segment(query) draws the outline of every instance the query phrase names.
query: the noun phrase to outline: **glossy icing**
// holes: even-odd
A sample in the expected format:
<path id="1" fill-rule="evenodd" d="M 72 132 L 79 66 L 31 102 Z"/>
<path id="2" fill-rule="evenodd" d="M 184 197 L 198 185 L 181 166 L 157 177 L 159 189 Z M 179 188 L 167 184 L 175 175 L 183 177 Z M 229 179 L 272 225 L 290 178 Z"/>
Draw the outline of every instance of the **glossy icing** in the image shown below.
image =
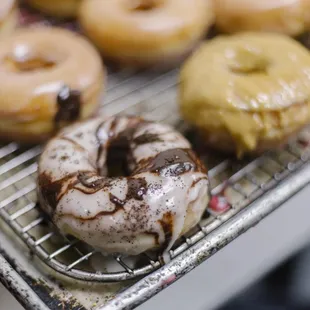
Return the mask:
<path id="1" fill-rule="evenodd" d="M 181 85 L 180 89 L 181 105 L 181 110 L 185 119 L 194 124 L 216 140 L 217 133 L 223 136 L 231 135 L 238 150 L 238 154 L 255 149 L 260 140 L 270 140 L 272 145 L 273 139 L 279 141 L 306 125 L 310 119 L 310 54 L 306 49 L 293 39 L 277 34 L 245 33 L 228 37 L 224 36 L 216 38 L 204 44 L 185 64 L 181 72 Z"/>
<path id="2" fill-rule="evenodd" d="M 212 0 L 194 0 L 190 1 L 186 0 L 141 0 L 137 1 L 125 0 L 104 1 L 100 0 L 82 1 L 79 17 L 79 21 L 84 31 L 102 52 L 106 56 L 112 59 L 127 65 L 144 66 L 178 61 L 189 53 L 203 37 L 214 20 L 214 14 L 212 6 Z"/>
<path id="3" fill-rule="evenodd" d="M 79 6 L 82 0 L 52 0 L 54 1 L 48 0 L 27 0 L 28 3 L 37 9 L 49 15 L 52 15 L 57 17 L 66 18 L 71 18 L 76 17 L 76 16 L 78 12 Z"/>
<path id="4" fill-rule="evenodd" d="M 26 136 L 29 140 L 38 141 L 43 139 L 55 132 L 55 120 L 61 109 L 63 115 L 64 110 L 73 109 L 72 100 L 68 100 L 61 105 L 59 103 L 59 97 L 65 86 L 70 89 L 72 99 L 72 92 L 79 92 L 79 99 L 74 106 L 76 110 L 75 116 L 81 119 L 88 117 L 94 113 L 98 106 L 101 93 L 104 86 L 104 70 L 100 56 L 94 48 L 82 37 L 67 30 L 50 27 L 38 27 L 36 28 L 18 30 L 11 36 L 0 40 L 0 80 L 2 86 L 0 92 L 0 133 L 7 131 L 14 136 L 14 140 L 23 140 L 18 137 Z M 67 124 L 77 118 L 67 114 Z"/>
<path id="5" fill-rule="evenodd" d="M 0 26 L 1 24 L 1 23 L 9 14 L 12 11 L 16 4 L 16 0 L 1 0 L 0 7 Z"/>
<path id="6" fill-rule="evenodd" d="M 10 34 L 14 31 L 17 26 L 18 22 L 18 10 L 16 2 L 16 0 L 4 0 L 0 1 L 0 37 L 2 37 L 6 36 Z"/>
<path id="7" fill-rule="evenodd" d="M 208 189 L 209 185 L 205 168 L 190 148 L 190 144 L 184 137 L 169 126 L 147 122 L 138 118 L 118 117 L 120 118 L 96 119 L 68 128 L 48 143 L 41 157 L 39 165 L 39 195 L 42 205 L 53 218 L 56 225 L 65 233 L 70 233 L 107 253 L 118 253 L 137 254 L 150 249 L 161 247 L 166 253 L 180 236 L 198 223 L 209 201 Z M 107 177 L 106 162 L 109 144 L 124 140 L 129 144 L 128 163 L 131 174 L 127 177 Z"/>
<path id="8" fill-rule="evenodd" d="M 63 86 L 61 90 L 59 92 L 57 96 L 57 99 L 58 109 L 54 119 L 57 127 L 58 126 L 63 122 L 67 123 L 75 121 L 79 119 L 81 112 L 81 107 L 82 103 L 81 98 L 81 94 L 80 92 L 75 90 L 71 90 L 68 86 Z"/>
<path id="9" fill-rule="evenodd" d="M 263 0 L 259 1 L 255 0 L 215 0 L 214 4 L 216 19 L 216 26 L 223 32 L 231 33 L 245 31 L 262 31 L 277 32 L 295 36 L 301 34 L 309 29 L 310 16 L 309 12 L 310 6 L 310 0 Z"/>

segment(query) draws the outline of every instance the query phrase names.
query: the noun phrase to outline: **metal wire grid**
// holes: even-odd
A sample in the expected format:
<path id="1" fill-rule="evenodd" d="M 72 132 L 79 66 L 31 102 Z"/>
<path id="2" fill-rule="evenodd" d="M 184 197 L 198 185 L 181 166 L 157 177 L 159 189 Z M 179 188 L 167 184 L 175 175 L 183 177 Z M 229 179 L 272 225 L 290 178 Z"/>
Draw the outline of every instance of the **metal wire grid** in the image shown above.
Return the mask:
<path id="1" fill-rule="evenodd" d="M 44 215 L 36 203 L 36 174 L 37 166 L 36 161 L 41 149 L 40 145 L 28 149 L 22 148 L 14 142 L 0 147 L 0 215 L 5 221 L 28 246 L 32 251 L 50 267 L 63 274 L 78 279 L 90 281 L 120 281 L 130 279 L 144 275 L 159 267 L 159 261 L 153 253 L 144 254 L 134 258 L 120 256 L 104 257 L 78 240 L 61 236 Z M 196 150 L 209 167 L 209 174 L 213 188 L 212 193 L 215 200 L 222 200 L 223 208 L 209 206 L 200 224 L 188 234 L 182 238 L 170 252 L 172 259 L 206 236 L 210 232 L 240 211 L 250 203 L 274 186 L 291 173 L 308 161 L 310 149 L 307 143 L 309 136 L 303 136 L 282 151 L 265 154 L 261 157 L 240 162 L 222 157 L 218 154 L 209 155 L 199 151 L 199 146 Z M 193 142 L 195 147 L 195 136 L 189 133 L 185 124 L 179 121 L 176 102 L 176 93 L 177 69 L 160 75 L 156 73 L 138 73 L 130 71 L 123 71 L 110 74 L 109 79 L 110 83 L 101 109 L 102 113 L 111 115 L 123 113 L 130 114 L 139 114 L 154 120 L 166 122 L 175 125 L 181 131 L 185 132 Z M 100 266 L 95 263 L 99 255 Z"/>

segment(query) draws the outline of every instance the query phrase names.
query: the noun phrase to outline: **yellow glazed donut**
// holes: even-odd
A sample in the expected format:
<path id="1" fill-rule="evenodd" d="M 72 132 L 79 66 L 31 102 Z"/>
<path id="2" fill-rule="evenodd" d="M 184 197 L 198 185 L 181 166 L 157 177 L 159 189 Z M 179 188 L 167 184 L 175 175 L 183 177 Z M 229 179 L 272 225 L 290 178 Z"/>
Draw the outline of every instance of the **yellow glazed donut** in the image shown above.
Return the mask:
<path id="1" fill-rule="evenodd" d="M 38 142 L 44 140 L 62 126 L 80 119 L 91 116 L 97 109 L 103 84 L 103 73 L 101 59 L 95 49 L 83 38 L 66 30 L 55 28 L 35 28 L 16 31 L 13 36 L 0 40 L 0 139 L 15 140 L 23 142 Z"/>
<path id="2" fill-rule="evenodd" d="M 242 31 L 266 31 L 282 33 L 293 36 L 298 35 L 309 29 L 310 13 L 310 0 L 214 0 L 214 6 L 216 18 L 216 25 L 219 30 L 228 33 L 232 33 Z"/>
<path id="3" fill-rule="evenodd" d="M 82 0 L 27 0 L 31 6 L 49 15 L 53 15 L 53 16 L 66 18 L 75 17 L 77 14 L 78 9 L 80 4 Z"/>
<path id="4" fill-rule="evenodd" d="M 285 144 L 289 138 L 310 122 L 310 54 L 302 45 L 290 38 L 282 35 L 269 33 L 245 33 L 232 36 L 221 36 L 206 43 L 188 60 L 181 72 L 180 98 L 182 114 L 187 121 L 199 129 L 207 144 L 215 148 L 227 151 L 236 151 L 239 157 L 246 153 L 259 152 Z"/>
<path id="5" fill-rule="evenodd" d="M 123 64 L 129 65 L 142 66 L 152 65 L 161 63 L 168 64 L 179 62 L 183 57 L 187 55 L 204 35 L 213 21 L 213 12 L 211 0 L 135 0 L 87 0 L 81 4 L 79 18 L 81 25 L 85 32 L 98 47 L 104 55 Z"/>
<path id="6" fill-rule="evenodd" d="M 18 9 L 15 0 L 1 0 L 0 3 L 0 37 L 2 37 L 5 35 L 9 34 L 16 28 L 18 21 Z"/>

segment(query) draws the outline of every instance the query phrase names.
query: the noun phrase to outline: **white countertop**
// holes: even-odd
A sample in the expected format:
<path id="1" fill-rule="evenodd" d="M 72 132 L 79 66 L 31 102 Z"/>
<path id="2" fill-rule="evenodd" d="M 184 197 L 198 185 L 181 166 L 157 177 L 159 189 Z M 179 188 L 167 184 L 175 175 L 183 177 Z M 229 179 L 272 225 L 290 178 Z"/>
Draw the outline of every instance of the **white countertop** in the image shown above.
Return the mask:
<path id="1" fill-rule="evenodd" d="M 23 309 L 18 303 L 6 290 L 2 285 L 1 283 L 0 285 L 0 301 L 1 301 L 0 305 L 0 309 L 3 310 L 21 310 Z"/>

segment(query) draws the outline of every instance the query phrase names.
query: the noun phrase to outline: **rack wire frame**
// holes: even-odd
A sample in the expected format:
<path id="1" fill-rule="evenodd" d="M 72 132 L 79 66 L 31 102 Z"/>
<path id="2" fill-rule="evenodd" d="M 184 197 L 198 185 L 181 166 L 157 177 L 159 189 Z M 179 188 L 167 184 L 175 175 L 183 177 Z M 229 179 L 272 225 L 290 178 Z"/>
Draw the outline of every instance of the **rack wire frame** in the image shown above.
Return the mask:
<path id="1" fill-rule="evenodd" d="M 105 266 L 105 271 L 95 269 L 91 261 L 98 253 L 78 240 L 61 236 L 42 212 L 36 202 L 36 176 L 37 166 L 36 161 L 41 151 L 41 147 L 24 148 L 13 142 L 8 144 L 0 146 L 0 216 L 41 260 L 47 265 L 60 273 L 79 280 L 103 282 L 123 281 L 143 276 L 153 271 L 161 266 L 159 260 L 151 253 L 144 254 L 134 259 L 134 263 L 126 257 L 118 255 L 112 258 L 116 264 L 110 272 Z M 172 262 L 180 255 L 187 250 L 195 247 L 212 232 L 221 227 L 228 221 L 236 217 L 253 202 L 264 195 L 293 174 L 307 163 L 310 155 L 309 132 L 305 131 L 299 138 L 280 151 L 266 153 L 259 157 L 247 159 L 241 162 L 215 153 L 207 154 L 200 150 L 195 136 L 189 135 L 198 153 L 208 166 L 212 187 L 212 195 L 214 199 L 222 203 L 222 208 L 213 208 L 211 204 L 207 209 L 204 217 L 198 226 L 180 240 L 170 252 Z M 166 122 L 175 126 L 181 131 L 187 133 L 188 129 L 187 125 L 180 121 L 177 104 L 177 83 L 178 69 L 161 73 L 155 71 L 141 72 L 130 70 L 109 70 L 108 85 L 100 111 L 106 115 L 127 114 L 137 114 L 156 121 Z M 29 23 L 26 15 L 22 23 Z"/>
<path id="2" fill-rule="evenodd" d="M 45 216 L 36 203 L 36 173 L 37 167 L 36 160 L 42 150 L 39 145 L 25 150 L 15 143 L 10 143 L 0 148 L 0 215 L 10 226 L 15 232 L 44 263 L 55 270 L 70 277 L 81 280 L 104 282 L 122 281 L 139 277 L 147 274 L 161 266 L 159 260 L 151 254 L 143 254 L 134 261 L 144 261 L 131 265 L 125 261 L 129 258 L 119 255 L 112 258 L 119 268 L 113 267 L 113 271 L 101 271 L 96 269 L 88 263 L 94 255 L 98 255 L 96 251 L 85 246 L 81 241 L 61 236 Z M 310 150 L 307 132 L 301 137 L 279 152 L 269 152 L 257 158 L 248 159 L 242 162 L 227 158 L 222 159 L 219 154 L 207 155 L 196 150 L 209 167 L 209 176 L 211 180 L 213 198 L 218 201 L 222 201 L 223 208 L 209 206 L 204 217 L 199 225 L 190 233 L 183 237 L 170 252 L 171 260 L 201 240 L 217 227 L 243 210 L 246 206 L 278 184 L 284 179 L 309 160 Z M 186 132 L 187 126 L 178 119 L 176 97 L 177 69 L 161 75 L 155 74 L 119 72 L 112 74 L 109 80 L 115 83 L 109 86 L 101 111 L 106 114 L 139 114 L 160 121 L 175 125 L 180 130 Z"/>

